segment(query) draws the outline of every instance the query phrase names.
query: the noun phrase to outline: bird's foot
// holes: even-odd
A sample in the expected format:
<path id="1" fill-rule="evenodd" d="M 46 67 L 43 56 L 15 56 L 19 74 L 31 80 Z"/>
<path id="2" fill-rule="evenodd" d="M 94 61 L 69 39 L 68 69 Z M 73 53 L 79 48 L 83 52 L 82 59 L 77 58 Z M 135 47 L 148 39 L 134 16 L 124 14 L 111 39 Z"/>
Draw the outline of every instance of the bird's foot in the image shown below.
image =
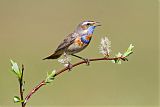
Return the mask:
<path id="1" fill-rule="evenodd" d="M 69 61 L 67 67 L 70 72 L 71 70 L 73 67 L 73 66 Z"/>
<path id="2" fill-rule="evenodd" d="M 88 67 L 90 64 L 90 60 L 87 58 L 88 59 L 83 59 Z"/>

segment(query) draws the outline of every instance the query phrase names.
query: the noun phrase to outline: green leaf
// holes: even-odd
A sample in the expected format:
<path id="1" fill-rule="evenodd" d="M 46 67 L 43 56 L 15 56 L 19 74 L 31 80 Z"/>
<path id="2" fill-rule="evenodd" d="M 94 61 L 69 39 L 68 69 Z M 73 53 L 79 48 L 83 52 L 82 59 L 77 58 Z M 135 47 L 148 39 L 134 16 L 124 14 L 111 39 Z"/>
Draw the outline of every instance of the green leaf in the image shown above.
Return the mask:
<path id="1" fill-rule="evenodd" d="M 24 100 L 21 100 L 18 96 L 14 96 L 13 100 L 15 104 L 16 103 L 24 102 Z"/>
<path id="2" fill-rule="evenodd" d="M 115 60 L 111 60 L 112 63 L 115 63 Z"/>
<path id="3" fill-rule="evenodd" d="M 127 50 L 123 55 L 124 57 L 128 57 L 129 55 L 133 53 L 133 49 L 134 47 L 131 43 Z"/>
<path id="4" fill-rule="evenodd" d="M 54 69 L 50 74 L 48 73 L 47 72 L 47 76 L 45 80 L 45 83 L 51 83 L 54 79 L 56 72 Z"/>
<path id="5" fill-rule="evenodd" d="M 112 62 L 117 64 L 121 64 L 121 61 L 119 57 L 123 56 L 122 55 L 119 51 L 118 54 L 115 55 L 117 59 L 113 60 L 112 61 Z"/>
<path id="6" fill-rule="evenodd" d="M 131 54 L 133 53 L 133 49 L 134 47 L 131 43 L 127 50 L 123 55 L 119 52 L 119 53 L 115 55 L 117 59 L 111 61 L 114 63 L 121 64 L 122 59 L 123 61 L 127 61 L 129 60 L 125 57 L 127 57 Z"/>
<path id="7" fill-rule="evenodd" d="M 15 104 L 16 103 L 21 102 L 20 98 L 18 96 L 14 96 L 13 100 Z"/>
<path id="8" fill-rule="evenodd" d="M 117 64 L 121 64 L 121 60 L 119 60 L 118 59 Z"/>
<path id="9" fill-rule="evenodd" d="M 121 64 L 121 60 L 119 59 L 114 59 L 116 60 L 112 60 L 112 62 L 117 64 Z"/>
<path id="10" fill-rule="evenodd" d="M 17 63 L 12 60 L 10 60 L 12 65 L 12 71 L 16 74 L 19 79 L 21 78 L 22 74 L 22 72 L 19 68 Z"/>

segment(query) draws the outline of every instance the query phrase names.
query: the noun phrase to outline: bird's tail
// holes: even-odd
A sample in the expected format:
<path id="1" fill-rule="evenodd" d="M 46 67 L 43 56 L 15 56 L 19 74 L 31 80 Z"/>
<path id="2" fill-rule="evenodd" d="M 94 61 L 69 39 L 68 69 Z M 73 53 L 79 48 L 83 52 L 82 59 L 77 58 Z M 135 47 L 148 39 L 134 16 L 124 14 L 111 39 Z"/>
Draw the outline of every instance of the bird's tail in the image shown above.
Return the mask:
<path id="1" fill-rule="evenodd" d="M 53 54 L 43 59 L 43 60 L 50 59 L 56 59 L 60 57 L 60 56 L 64 53 L 59 51 L 57 52 L 56 52 Z"/>

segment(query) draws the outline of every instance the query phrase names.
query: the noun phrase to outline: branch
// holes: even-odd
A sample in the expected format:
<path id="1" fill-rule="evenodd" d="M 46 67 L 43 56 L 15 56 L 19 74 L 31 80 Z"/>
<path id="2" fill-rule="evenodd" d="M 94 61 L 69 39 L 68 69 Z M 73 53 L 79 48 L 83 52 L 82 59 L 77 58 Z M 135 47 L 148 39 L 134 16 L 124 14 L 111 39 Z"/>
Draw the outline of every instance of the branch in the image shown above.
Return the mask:
<path id="1" fill-rule="evenodd" d="M 50 73 L 51 74 L 47 73 L 47 75 L 46 79 L 43 80 L 30 91 L 24 99 L 23 93 L 24 94 L 23 84 L 24 86 L 23 77 L 24 67 L 22 64 L 22 69 L 20 70 L 17 63 L 12 60 L 10 60 L 12 65 L 12 72 L 17 75 L 16 76 L 18 79 L 19 83 L 20 99 L 18 96 L 14 96 L 13 100 L 14 100 L 15 104 L 16 103 L 20 102 L 22 106 L 23 107 L 25 107 L 28 102 L 28 101 L 32 96 L 35 93 L 43 86 L 47 84 L 52 82 L 53 81 L 55 77 L 68 70 L 71 70 L 71 68 L 73 69 L 75 67 L 85 63 L 87 64 L 87 62 L 82 60 L 76 63 L 71 66 L 64 67 L 63 69 L 56 71 L 55 70 Z M 122 54 L 119 51 L 119 53 L 114 56 L 116 57 L 109 58 L 110 52 L 111 43 L 107 37 L 105 37 L 101 39 L 99 50 L 100 53 L 106 57 L 96 58 L 92 58 L 87 60 L 91 62 L 96 61 L 107 61 L 111 60 L 114 63 L 121 64 L 121 61 L 128 61 L 127 57 L 134 52 L 133 51 L 134 46 L 131 43 L 130 45 L 126 51 Z M 61 63 L 65 65 L 63 66 L 69 65 L 70 59 L 67 57 L 66 57 L 63 59 L 57 60 Z"/>
<path id="2" fill-rule="evenodd" d="M 126 57 L 124 57 L 120 56 L 122 57 L 108 58 L 110 57 L 97 58 L 93 58 L 89 59 L 90 62 L 97 61 L 111 60 L 123 59 L 121 60 L 126 61 Z M 64 72 L 65 71 L 69 70 L 71 68 L 66 67 L 56 72 L 55 76 L 56 76 Z M 82 61 L 78 62 L 72 65 L 72 69 L 73 68 L 84 63 L 86 63 L 86 61 Z"/>
<path id="3" fill-rule="evenodd" d="M 33 94 L 37 91 L 38 91 L 38 89 L 42 87 L 44 85 L 46 85 L 45 80 L 41 81 L 36 87 L 34 87 L 31 91 L 26 97 L 22 107 L 25 107 L 28 101 Z"/>
<path id="4" fill-rule="evenodd" d="M 23 75 L 24 69 L 24 65 L 22 63 L 22 74 L 20 79 L 19 77 L 19 86 L 21 87 L 19 87 L 21 99 L 21 103 L 22 107 L 23 107 L 24 104 L 23 99 L 24 101 L 23 96 Z"/>
<path id="5" fill-rule="evenodd" d="M 24 103 L 22 107 L 25 107 L 28 101 L 34 93 L 38 91 L 42 86 L 46 85 L 46 83 L 44 79 L 43 81 L 42 81 L 35 87 L 34 87 L 26 97 L 24 101 Z M 111 58 L 107 57 L 99 58 L 93 58 L 89 59 L 90 62 L 97 61 L 105 61 L 108 60 L 106 61 L 111 60 L 119 60 L 117 59 L 121 60 L 120 59 L 124 61 L 126 61 L 127 58 L 122 56 L 121 57 L 117 57 Z M 56 72 L 54 76 L 55 77 L 64 72 L 70 69 L 71 68 L 66 67 Z M 82 61 L 78 62 L 72 65 L 72 69 L 73 68 L 82 64 L 86 63 L 86 61 Z"/>

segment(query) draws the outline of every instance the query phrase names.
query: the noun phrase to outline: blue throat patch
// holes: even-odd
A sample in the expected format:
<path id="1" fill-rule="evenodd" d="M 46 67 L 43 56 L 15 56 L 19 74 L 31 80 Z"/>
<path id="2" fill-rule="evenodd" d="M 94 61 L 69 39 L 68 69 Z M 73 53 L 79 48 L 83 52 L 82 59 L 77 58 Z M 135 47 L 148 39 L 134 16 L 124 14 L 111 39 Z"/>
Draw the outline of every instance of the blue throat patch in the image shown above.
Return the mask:
<path id="1" fill-rule="evenodd" d="M 81 41 L 86 44 L 89 44 L 91 39 L 87 40 L 86 37 L 86 36 L 91 35 L 92 35 L 96 26 L 90 26 L 88 29 L 88 33 L 84 35 L 81 37 Z"/>
<path id="2" fill-rule="evenodd" d="M 93 34 L 94 30 L 96 26 L 90 26 L 88 29 L 88 34 Z"/>
<path id="3" fill-rule="evenodd" d="M 86 37 L 87 36 L 89 35 L 84 35 L 81 37 L 81 41 L 86 44 L 89 44 L 91 39 L 87 40 Z"/>

